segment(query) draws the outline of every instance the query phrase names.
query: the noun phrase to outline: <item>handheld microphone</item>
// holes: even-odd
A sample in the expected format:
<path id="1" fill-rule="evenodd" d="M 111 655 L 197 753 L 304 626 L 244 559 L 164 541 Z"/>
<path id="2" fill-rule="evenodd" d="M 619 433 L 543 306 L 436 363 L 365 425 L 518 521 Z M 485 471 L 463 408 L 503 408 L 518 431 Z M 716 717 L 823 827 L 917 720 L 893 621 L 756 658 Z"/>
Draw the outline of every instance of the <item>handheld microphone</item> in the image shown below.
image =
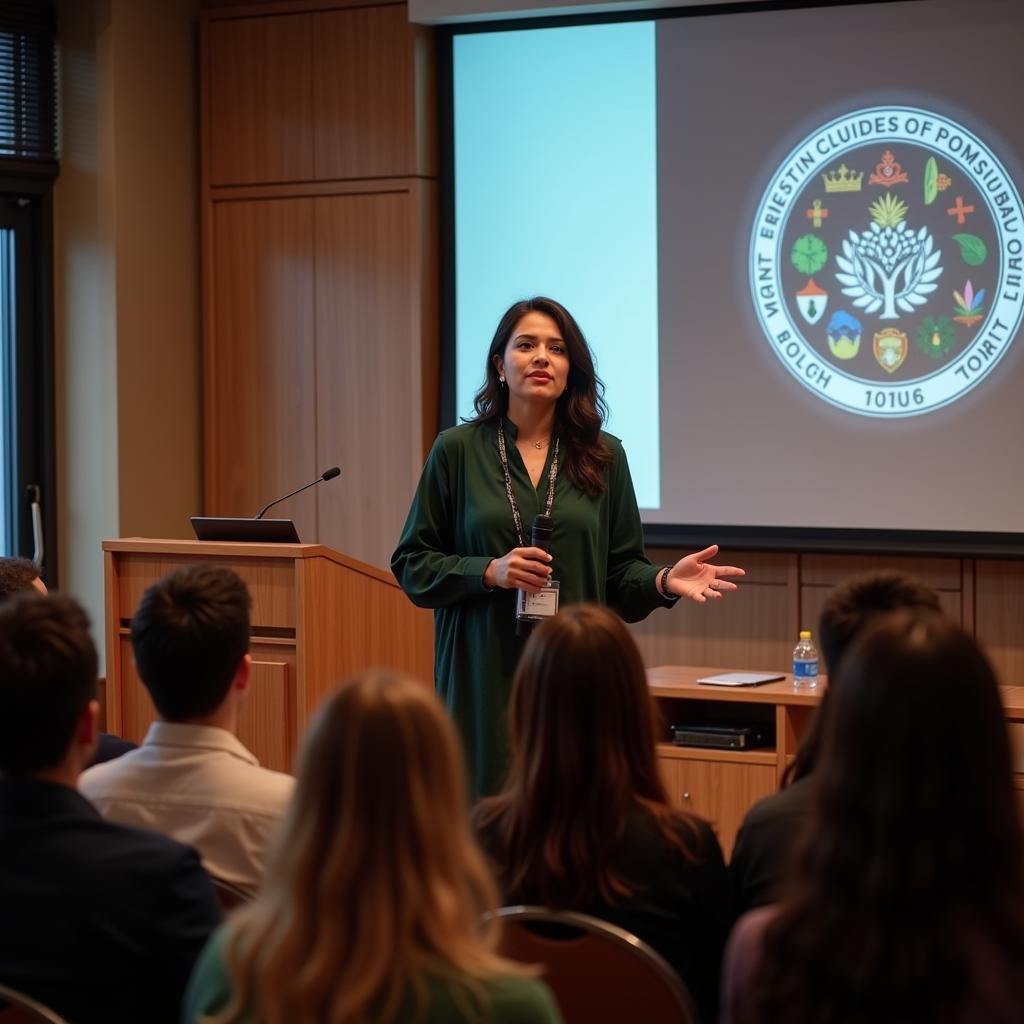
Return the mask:
<path id="1" fill-rule="evenodd" d="M 541 513 L 536 516 L 533 522 L 531 532 L 531 546 L 536 547 L 548 552 L 550 548 L 550 544 L 553 531 L 553 520 L 551 516 Z"/>
<path id="2" fill-rule="evenodd" d="M 530 542 L 531 546 L 539 548 L 546 552 L 549 552 L 553 529 L 553 517 L 542 513 L 536 516 L 532 525 Z M 523 637 L 528 636 L 533 626 L 537 620 L 533 617 L 521 613 L 525 598 L 525 592 L 519 588 L 517 592 L 516 611 L 516 637 Z"/>
<path id="3" fill-rule="evenodd" d="M 256 519 L 261 519 L 268 510 L 277 504 L 323 481 L 328 481 L 340 475 L 340 468 L 336 466 L 325 471 L 315 480 L 279 498 L 272 501 L 263 507 L 254 517 Z"/>

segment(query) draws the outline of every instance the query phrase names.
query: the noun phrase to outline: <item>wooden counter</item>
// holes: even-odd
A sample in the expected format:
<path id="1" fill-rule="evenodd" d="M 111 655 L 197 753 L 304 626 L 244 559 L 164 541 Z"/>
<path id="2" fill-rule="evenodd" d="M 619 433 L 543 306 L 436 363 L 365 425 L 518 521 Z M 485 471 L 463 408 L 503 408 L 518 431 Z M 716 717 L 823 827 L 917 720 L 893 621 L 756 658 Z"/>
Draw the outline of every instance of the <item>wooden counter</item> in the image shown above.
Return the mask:
<path id="1" fill-rule="evenodd" d="M 789 674 L 783 681 L 748 687 L 720 687 L 697 683 L 699 678 L 732 670 L 717 667 L 661 666 L 648 670 L 649 687 L 661 714 L 663 741 L 658 748 L 660 766 L 671 801 L 709 820 L 714 826 L 727 859 L 731 852 L 736 832 L 747 810 L 758 800 L 778 789 L 785 767 L 792 761 L 823 695 L 827 681 L 823 676 L 815 689 L 796 689 Z M 673 745 L 667 741 L 671 726 L 688 724 L 748 726 L 761 730 L 766 743 L 752 750 L 727 750 Z M 1008 723 L 1024 722 L 1024 686 L 1000 687 Z M 1024 775 L 1017 774 L 1014 783 L 1024 794 Z"/>

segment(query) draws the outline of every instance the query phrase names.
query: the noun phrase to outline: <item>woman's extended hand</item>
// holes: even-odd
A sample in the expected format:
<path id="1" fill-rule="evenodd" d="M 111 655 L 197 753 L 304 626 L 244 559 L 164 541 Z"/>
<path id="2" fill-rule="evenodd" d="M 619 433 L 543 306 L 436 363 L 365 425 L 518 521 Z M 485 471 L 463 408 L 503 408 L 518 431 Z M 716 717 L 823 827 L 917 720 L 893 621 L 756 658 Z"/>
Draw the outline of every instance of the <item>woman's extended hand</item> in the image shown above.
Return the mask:
<path id="1" fill-rule="evenodd" d="M 549 564 L 552 556 L 541 548 L 533 547 L 521 547 L 513 549 L 501 558 L 493 559 L 486 568 L 483 577 L 484 585 L 489 588 L 520 589 L 533 593 L 539 592 L 550 579 L 552 571 Z"/>
<path id="2" fill-rule="evenodd" d="M 721 599 L 723 592 L 737 589 L 736 584 L 724 578 L 732 576 L 741 577 L 746 574 L 742 568 L 731 566 L 719 566 L 711 564 L 707 561 L 718 553 L 718 545 L 711 545 L 703 550 L 686 556 L 674 564 L 669 573 L 666 585 L 670 593 L 681 597 L 685 596 L 699 603 L 705 603 L 709 598 Z"/>

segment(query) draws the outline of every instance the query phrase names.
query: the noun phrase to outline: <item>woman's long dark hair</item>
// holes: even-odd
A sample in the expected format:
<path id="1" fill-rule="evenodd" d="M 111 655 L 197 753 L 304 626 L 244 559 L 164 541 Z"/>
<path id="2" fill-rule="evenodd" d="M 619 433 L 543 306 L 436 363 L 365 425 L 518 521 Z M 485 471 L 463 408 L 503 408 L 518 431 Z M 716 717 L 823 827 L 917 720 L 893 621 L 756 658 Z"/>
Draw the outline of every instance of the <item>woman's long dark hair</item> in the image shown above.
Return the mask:
<path id="1" fill-rule="evenodd" d="M 626 879 L 618 863 L 629 819 L 645 813 L 664 837 L 690 859 L 696 859 L 698 835 L 693 818 L 670 807 L 656 762 L 655 715 L 641 657 L 629 630 L 613 612 L 593 604 L 572 605 L 538 627 L 528 640 L 514 678 L 509 710 L 511 766 L 503 792 L 480 803 L 474 816 L 498 865 L 504 897 L 558 907 L 582 906 L 600 900 L 610 904 L 630 894 L 643 879 Z"/>
<path id="2" fill-rule="evenodd" d="M 540 312 L 554 320 L 567 347 L 570 365 L 566 391 L 558 399 L 555 412 L 555 428 L 560 441 L 564 468 L 571 482 L 590 496 L 598 496 L 605 489 L 605 471 L 611 459 L 610 452 L 600 436 L 600 430 L 607 416 L 607 409 L 603 399 L 604 385 L 596 374 L 592 355 L 579 325 L 565 308 L 551 298 L 536 297 L 513 304 L 501 318 L 488 351 L 485 382 L 474 398 L 476 415 L 470 422 L 485 423 L 499 420 L 508 413 L 508 389 L 500 382 L 494 356 L 502 358 L 516 324 L 529 312 Z"/>
<path id="3" fill-rule="evenodd" d="M 1011 758 L 1002 705 L 993 671 L 975 642 L 940 614 L 919 611 L 894 613 L 878 621 L 857 640 L 838 665 L 839 682 L 824 725 L 822 756 L 816 769 L 813 813 L 799 841 L 778 913 L 768 926 L 748 1008 L 753 1020 L 808 1024 L 887 1024 L 954 1019 L 969 990 L 972 954 L 985 947 L 1024 965 L 1024 840 L 1012 780 Z"/>

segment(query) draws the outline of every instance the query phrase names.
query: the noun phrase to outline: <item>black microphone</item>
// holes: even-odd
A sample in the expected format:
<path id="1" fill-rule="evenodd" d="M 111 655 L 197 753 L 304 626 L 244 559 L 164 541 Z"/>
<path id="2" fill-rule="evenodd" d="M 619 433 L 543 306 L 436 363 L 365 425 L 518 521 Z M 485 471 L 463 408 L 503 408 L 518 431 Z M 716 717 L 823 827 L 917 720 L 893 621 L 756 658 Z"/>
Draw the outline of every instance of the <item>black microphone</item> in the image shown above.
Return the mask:
<path id="1" fill-rule="evenodd" d="M 267 511 L 275 505 L 321 482 L 330 480 L 340 475 L 340 468 L 336 466 L 325 471 L 315 480 L 279 498 L 272 501 L 263 507 L 254 517 L 256 519 L 261 519 Z"/>
<path id="2" fill-rule="evenodd" d="M 542 513 L 536 516 L 532 524 L 530 544 L 547 552 L 549 551 L 553 528 L 553 518 L 549 515 Z M 521 589 L 517 592 L 516 613 L 516 637 L 527 637 L 538 619 L 532 617 L 521 615 L 520 611 L 525 593 Z"/>
<path id="3" fill-rule="evenodd" d="M 548 552 L 550 548 L 550 544 L 553 531 L 553 520 L 551 516 L 546 514 L 541 513 L 536 516 L 533 522 L 531 532 L 531 546 L 536 547 Z"/>

